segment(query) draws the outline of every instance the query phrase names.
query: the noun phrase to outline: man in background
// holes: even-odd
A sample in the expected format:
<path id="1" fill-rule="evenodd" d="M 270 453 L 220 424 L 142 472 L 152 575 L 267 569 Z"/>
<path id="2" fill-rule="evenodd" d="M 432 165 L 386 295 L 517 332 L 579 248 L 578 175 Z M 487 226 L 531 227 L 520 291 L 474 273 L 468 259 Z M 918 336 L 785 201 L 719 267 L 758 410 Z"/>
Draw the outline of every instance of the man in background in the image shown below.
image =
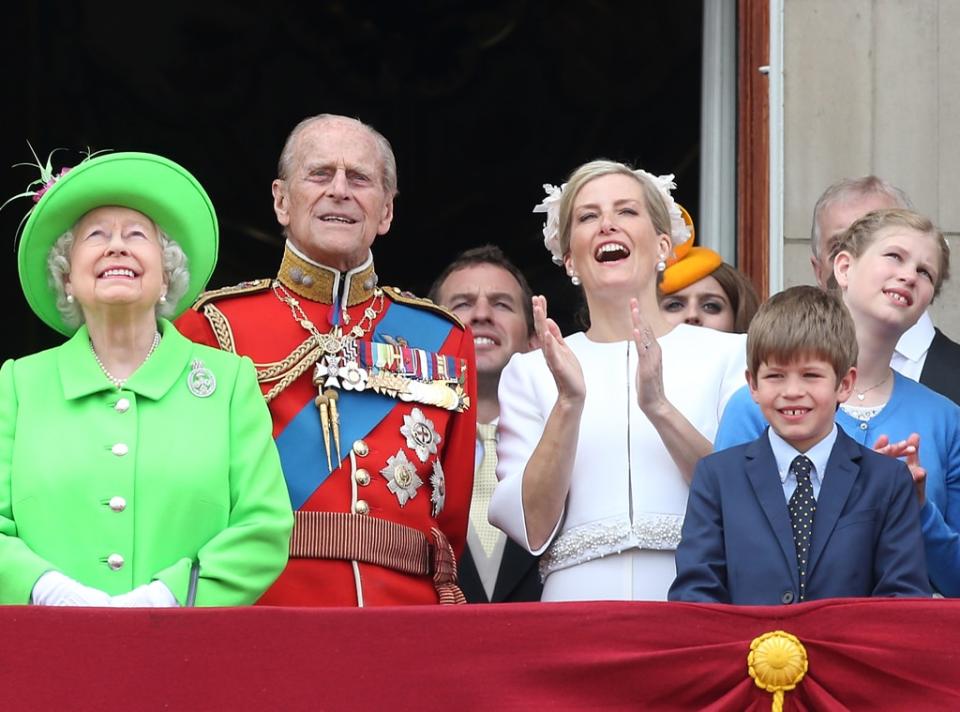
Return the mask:
<path id="1" fill-rule="evenodd" d="M 532 292 L 524 276 L 496 246 L 488 245 L 465 251 L 444 270 L 431 287 L 430 298 L 454 313 L 472 330 L 476 355 L 478 378 L 476 467 L 466 550 L 460 562 L 459 582 L 468 603 L 539 601 L 542 589 L 536 558 L 487 522 L 487 508 L 496 480 L 496 425 L 499 415 L 498 390 L 500 374 L 514 353 L 523 353 L 536 346 L 531 302 Z"/>

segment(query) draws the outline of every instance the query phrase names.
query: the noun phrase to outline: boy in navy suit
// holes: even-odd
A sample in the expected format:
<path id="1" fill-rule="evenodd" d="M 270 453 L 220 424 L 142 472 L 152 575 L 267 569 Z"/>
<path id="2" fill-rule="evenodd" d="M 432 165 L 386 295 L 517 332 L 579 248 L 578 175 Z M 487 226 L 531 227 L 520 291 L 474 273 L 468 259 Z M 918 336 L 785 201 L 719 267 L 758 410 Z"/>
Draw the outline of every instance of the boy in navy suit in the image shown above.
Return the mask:
<path id="1" fill-rule="evenodd" d="M 910 472 L 904 463 L 864 448 L 835 427 L 835 409 L 851 395 L 856 375 L 857 344 L 852 319 L 841 302 L 813 287 L 794 287 L 772 297 L 758 312 L 749 329 L 747 345 L 747 385 L 770 426 L 758 440 L 704 457 L 695 468 L 681 539 L 676 555 L 677 576 L 668 594 L 669 600 L 766 605 L 835 597 L 897 596 L 931 596 L 918 515 L 919 507 Z"/>

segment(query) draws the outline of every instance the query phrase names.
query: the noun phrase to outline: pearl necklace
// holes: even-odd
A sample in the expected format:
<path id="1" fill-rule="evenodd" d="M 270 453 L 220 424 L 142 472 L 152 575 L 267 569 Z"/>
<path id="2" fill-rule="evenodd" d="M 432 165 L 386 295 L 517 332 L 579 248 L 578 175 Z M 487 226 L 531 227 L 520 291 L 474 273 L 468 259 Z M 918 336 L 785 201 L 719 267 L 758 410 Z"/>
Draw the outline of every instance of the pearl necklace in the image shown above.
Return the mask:
<path id="1" fill-rule="evenodd" d="M 101 360 L 94 347 L 92 341 L 90 341 L 91 350 L 97 363 L 105 376 L 117 389 L 121 389 L 127 380 L 127 378 L 121 379 L 114 376 L 110 373 Z M 140 365 L 142 365 L 149 358 L 159 345 L 161 338 L 159 331 L 157 331 L 154 336 L 152 344 L 146 355 Z"/>

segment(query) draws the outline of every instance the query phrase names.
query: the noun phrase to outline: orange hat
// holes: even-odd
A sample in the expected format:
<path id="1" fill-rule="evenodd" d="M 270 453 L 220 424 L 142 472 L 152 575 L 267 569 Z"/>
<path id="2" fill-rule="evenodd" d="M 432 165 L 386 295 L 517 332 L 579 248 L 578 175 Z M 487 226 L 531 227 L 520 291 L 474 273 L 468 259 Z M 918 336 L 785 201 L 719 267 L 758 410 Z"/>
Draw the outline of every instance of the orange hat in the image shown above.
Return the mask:
<path id="1" fill-rule="evenodd" d="M 671 294 L 685 288 L 711 274 L 721 265 L 723 260 L 719 254 L 708 248 L 702 247 L 691 247 L 682 258 L 669 265 L 663 273 L 663 277 L 659 287 L 661 294 L 666 295 Z"/>
<path id="2" fill-rule="evenodd" d="M 667 266 L 659 286 L 659 291 L 664 295 L 671 294 L 685 288 L 709 275 L 723 263 L 720 255 L 709 248 L 692 246 L 695 238 L 692 219 L 687 211 L 679 205 L 684 220 L 690 228 L 690 237 L 684 242 L 674 247 L 674 256 L 667 260 Z"/>

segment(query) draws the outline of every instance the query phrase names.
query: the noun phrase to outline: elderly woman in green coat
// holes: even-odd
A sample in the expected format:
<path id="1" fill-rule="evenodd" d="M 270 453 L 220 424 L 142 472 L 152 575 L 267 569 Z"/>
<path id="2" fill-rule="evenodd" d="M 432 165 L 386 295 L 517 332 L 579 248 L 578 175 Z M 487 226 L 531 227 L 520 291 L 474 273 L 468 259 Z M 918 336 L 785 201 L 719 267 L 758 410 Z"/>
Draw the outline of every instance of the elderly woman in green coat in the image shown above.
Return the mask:
<path id="1" fill-rule="evenodd" d="M 47 171 L 23 232 L 18 252 L 20 283 L 31 307 L 45 323 L 71 338 L 61 346 L 2 364 L 0 383 L 0 604 L 119 606 L 226 606 L 252 604 L 280 573 L 286 563 L 292 515 L 266 408 L 250 360 L 189 342 L 170 323 L 202 290 L 215 264 L 218 235 L 216 215 L 204 189 L 184 168 L 160 156 L 138 153 L 115 153 L 90 158 L 54 177 Z"/>

